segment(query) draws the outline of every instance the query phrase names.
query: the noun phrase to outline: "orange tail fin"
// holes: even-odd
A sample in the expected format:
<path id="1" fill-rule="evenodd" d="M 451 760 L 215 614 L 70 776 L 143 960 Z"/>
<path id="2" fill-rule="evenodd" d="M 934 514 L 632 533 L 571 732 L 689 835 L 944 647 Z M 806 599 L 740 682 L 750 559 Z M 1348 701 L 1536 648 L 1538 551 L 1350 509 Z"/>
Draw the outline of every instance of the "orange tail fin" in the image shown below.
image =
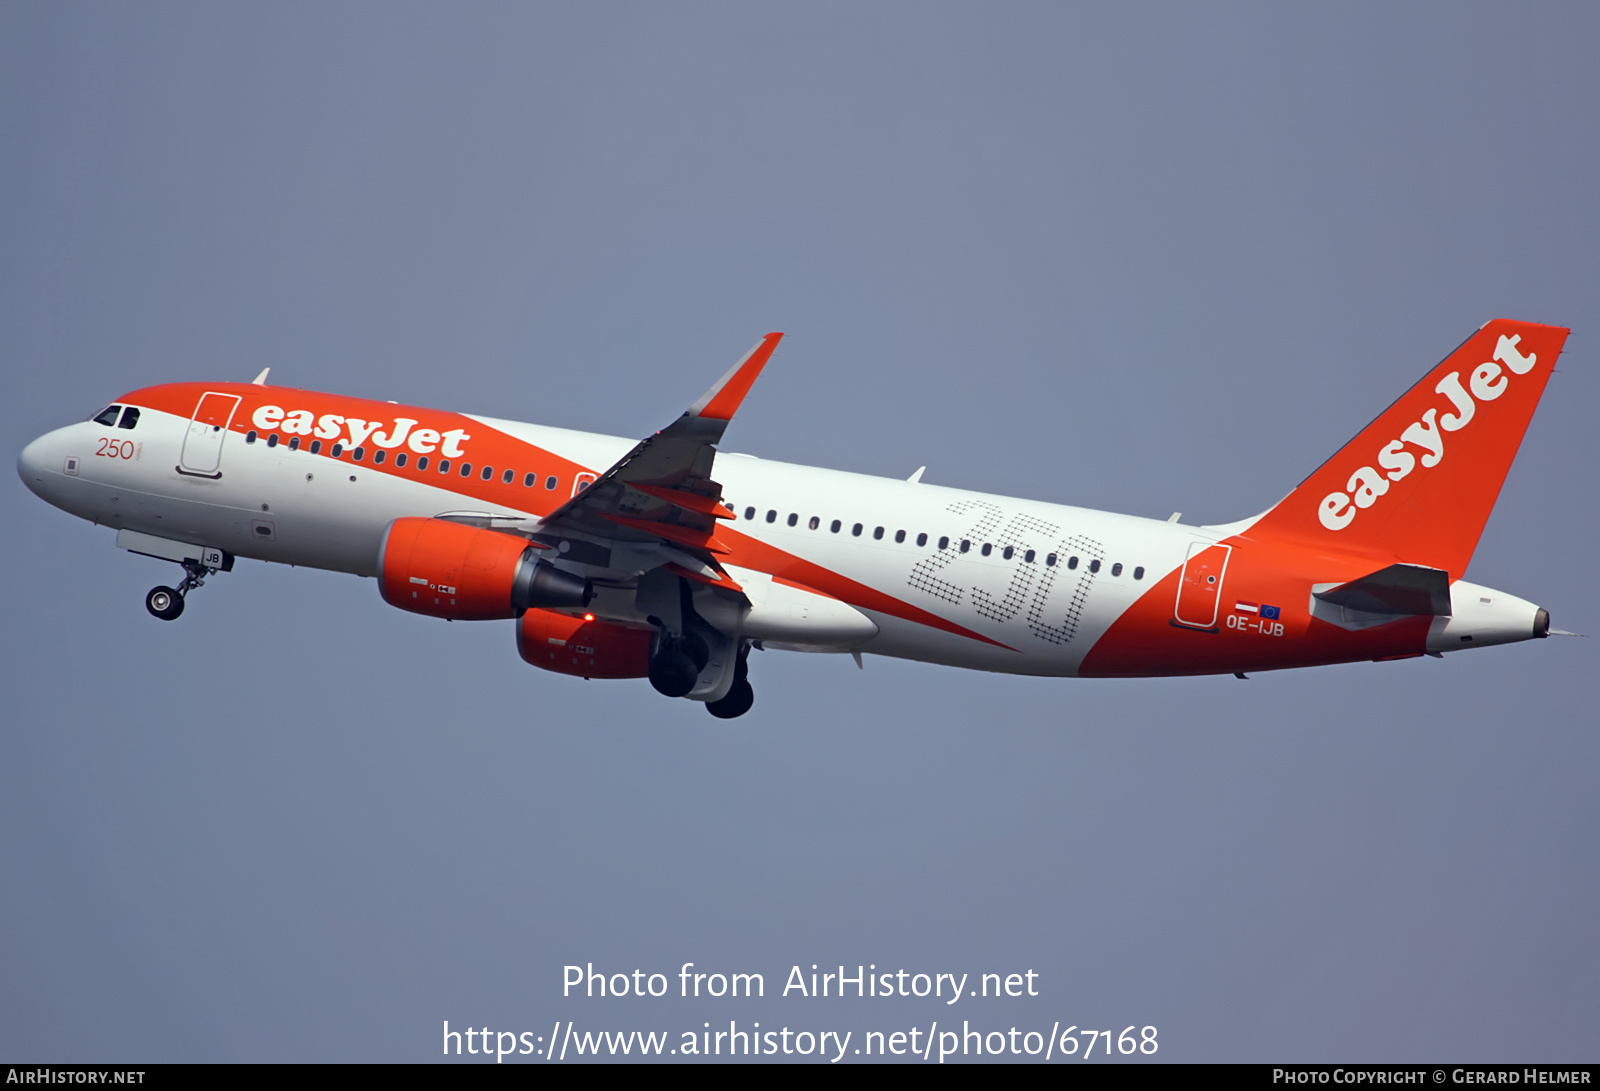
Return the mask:
<path id="1" fill-rule="evenodd" d="M 1565 328 L 1502 320 L 1488 322 L 1245 532 L 1252 538 L 1288 536 L 1325 548 L 1391 555 L 1402 562 L 1443 569 L 1458 578 L 1465 570 L 1569 331 Z"/>

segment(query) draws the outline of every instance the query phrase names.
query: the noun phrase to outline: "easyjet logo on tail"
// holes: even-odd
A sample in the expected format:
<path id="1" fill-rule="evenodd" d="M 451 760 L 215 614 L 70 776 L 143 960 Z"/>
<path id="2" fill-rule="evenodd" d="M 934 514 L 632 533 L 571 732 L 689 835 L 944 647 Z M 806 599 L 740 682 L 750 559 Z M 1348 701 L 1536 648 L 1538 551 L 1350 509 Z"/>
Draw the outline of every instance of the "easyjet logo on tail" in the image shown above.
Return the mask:
<path id="1" fill-rule="evenodd" d="M 1464 387 L 1460 371 L 1453 371 L 1440 380 L 1434 391 L 1448 397 L 1450 408 L 1440 416 L 1441 408 L 1430 408 L 1393 440 L 1379 450 L 1375 459 L 1385 474 L 1366 464 L 1352 473 L 1343 491 L 1332 492 L 1319 501 L 1318 516 L 1322 526 L 1339 532 L 1352 524 L 1360 510 L 1372 507 L 1392 486 L 1414 472 L 1418 463 L 1427 470 L 1439 466 L 1445 455 L 1444 435 L 1464 429 L 1474 418 L 1478 402 L 1490 402 L 1500 398 L 1510 384 L 1505 369 L 1519 376 L 1527 374 L 1537 363 L 1537 354 L 1523 355 L 1518 348 L 1522 336 L 1500 336 L 1492 358 L 1473 369 Z M 1408 445 L 1421 451 L 1420 458 L 1407 449 Z"/>
<path id="2" fill-rule="evenodd" d="M 337 440 L 343 436 L 346 447 L 361 447 L 370 440 L 376 447 L 394 450 L 403 444 L 419 455 L 432 453 L 437 449 L 443 457 L 458 458 L 465 454 L 460 445 L 473 437 L 462 429 L 443 431 L 414 427 L 420 422 L 409 418 L 396 418 L 389 422 L 379 420 L 371 421 L 329 413 L 318 416 L 307 410 L 285 410 L 277 405 L 263 405 L 256 409 L 252 417 L 255 427 L 264 431 L 278 430 L 287 435 L 314 435 L 324 439 Z"/>

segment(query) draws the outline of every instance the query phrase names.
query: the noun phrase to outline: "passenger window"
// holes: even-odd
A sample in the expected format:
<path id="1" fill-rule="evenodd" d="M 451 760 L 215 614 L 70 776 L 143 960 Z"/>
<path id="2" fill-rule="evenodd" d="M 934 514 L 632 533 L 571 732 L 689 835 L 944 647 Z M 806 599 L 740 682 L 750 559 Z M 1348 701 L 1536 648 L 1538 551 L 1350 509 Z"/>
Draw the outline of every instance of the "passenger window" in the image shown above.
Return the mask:
<path id="1" fill-rule="evenodd" d="M 971 544 L 970 540 L 963 539 L 960 543 L 958 552 L 965 553 L 970 552 Z"/>
<path id="2" fill-rule="evenodd" d="M 1069 570 L 1074 569 L 1078 566 L 1079 560 L 1076 556 L 1068 557 L 1067 567 Z"/>
<path id="3" fill-rule="evenodd" d="M 397 468 L 403 468 L 407 465 L 408 458 L 407 453 L 401 452 L 395 457 L 395 464 Z"/>
<path id="4" fill-rule="evenodd" d="M 256 430 L 250 430 L 247 434 L 245 440 L 246 444 L 254 444 L 258 438 Z"/>
<path id="5" fill-rule="evenodd" d="M 851 532 L 853 536 L 859 537 L 862 533 L 864 528 L 862 523 L 853 524 Z"/>
<path id="6" fill-rule="evenodd" d="M 814 516 L 809 519 L 809 528 L 814 531 L 819 529 L 820 523 L 819 517 Z"/>
<path id="7" fill-rule="evenodd" d="M 1034 563 L 1036 555 L 1034 549 L 1028 549 L 1024 554 L 1024 559 L 1025 563 Z"/>
<path id="8" fill-rule="evenodd" d="M 487 465 L 482 468 L 481 475 L 481 479 L 486 482 L 492 479 L 493 473 L 492 467 Z"/>
<path id="9" fill-rule="evenodd" d="M 525 487 L 533 487 L 537 479 L 537 475 L 531 471 L 525 474 L 523 483 Z"/>
<path id="10" fill-rule="evenodd" d="M 546 478 L 545 486 L 547 490 L 551 491 L 555 490 L 558 484 L 558 477 L 555 475 L 551 475 Z"/>
<path id="11" fill-rule="evenodd" d="M 417 468 L 419 472 L 425 471 L 428 468 L 429 460 L 427 456 L 419 456 L 417 463 Z"/>
<path id="12" fill-rule="evenodd" d="M 120 421 L 118 427 L 122 429 L 132 429 L 136 427 L 140 416 L 139 408 L 129 407 L 124 410 Z"/>
<path id="13" fill-rule="evenodd" d="M 1101 561 L 1097 558 L 1091 560 L 1088 567 L 1089 573 L 1097 573 L 1101 566 Z"/>
<path id="14" fill-rule="evenodd" d="M 278 434 L 274 433 L 269 435 L 266 444 L 268 448 L 274 448 L 278 445 L 279 439 Z"/>
<path id="15" fill-rule="evenodd" d="M 1014 547 L 1010 546 L 1006 546 L 1003 550 L 1002 555 L 1003 559 L 1008 560 L 1012 559 L 1014 555 Z"/>
<path id="16" fill-rule="evenodd" d="M 374 464 L 382 464 L 386 459 L 386 452 L 380 448 L 374 454 Z"/>
<path id="17" fill-rule="evenodd" d="M 920 547 L 926 546 L 928 538 L 927 533 L 918 533 L 916 540 L 916 544 Z"/>
<path id="18" fill-rule="evenodd" d="M 1142 580 L 1144 576 L 1144 568 L 1140 566 L 1134 569 L 1133 574 L 1133 578 L 1136 580 Z"/>
<path id="19" fill-rule="evenodd" d="M 753 506 L 747 506 L 744 512 L 744 519 L 753 521 L 755 519 L 757 512 Z"/>
<path id="20" fill-rule="evenodd" d="M 510 469 L 504 471 L 502 480 L 504 484 L 511 484 L 513 481 L 516 473 Z"/>
<path id="21" fill-rule="evenodd" d="M 288 445 L 290 450 L 298 450 L 300 445 L 300 436 L 295 436 L 290 439 Z M 381 451 L 379 456 L 375 461 L 381 461 Z"/>
<path id="22" fill-rule="evenodd" d="M 92 418 L 94 422 L 110 427 L 115 425 L 122 408 L 120 405 L 111 405 Z"/>
<path id="23" fill-rule="evenodd" d="M 769 509 L 766 515 L 766 521 L 770 524 L 776 522 L 777 517 L 777 513 L 775 509 Z"/>
<path id="24" fill-rule="evenodd" d="M 948 536 L 941 536 L 938 541 L 937 545 L 938 549 L 943 550 L 947 549 L 949 545 L 949 540 Z"/>
<path id="25" fill-rule="evenodd" d="M 1123 567 L 1122 563 L 1118 562 L 1113 564 L 1111 571 L 1111 575 L 1114 577 L 1120 576 L 1122 573 Z"/>
<path id="26" fill-rule="evenodd" d="M 876 540 L 882 540 L 884 533 L 884 529 L 881 525 L 874 529 L 873 538 Z"/>
<path id="27" fill-rule="evenodd" d="M 981 550 L 981 555 L 986 557 L 990 555 L 992 551 L 992 544 L 988 543 L 983 543 Z"/>
<path id="28" fill-rule="evenodd" d="M 449 459 L 441 459 L 438 464 L 438 472 L 443 475 L 449 473 L 451 465 Z"/>
<path id="29" fill-rule="evenodd" d="M 905 541 L 906 533 L 903 529 L 897 531 L 894 539 L 896 543 L 902 543 Z"/>
<path id="30" fill-rule="evenodd" d="M 468 462 L 461 463 L 459 473 L 463 478 L 470 477 L 472 469 L 472 464 Z"/>
<path id="31" fill-rule="evenodd" d="M 362 461 L 364 457 L 364 447 L 359 446 L 353 449 L 352 454 L 353 459 L 358 462 Z M 276 439 L 275 435 L 271 438 Z"/>
<path id="32" fill-rule="evenodd" d="M 313 440 L 310 446 L 310 452 L 315 455 L 320 453 L 322 444 L 320 439 Z"/>
<path id="33" fill-rule="evenodd" d="M 1046 558 L 1046 567 L 1053 567 L 1056 565 L 1058 558 L 1056 553 L 1049 553 Z"/>
<path id="34" fill-rule="evenodd" d="M 835 534 L 840 532 L 842 525 L 840 520 L 834 519 L 830 525 L 830 531 Z"/>
<path id="35" fill-rule="evenodd" d="M 797 525 L 798 521 L 798 517 L 797 513 L 791 513 L 788 516 L 786 521 L 788 526 L 793 527 Z"/>

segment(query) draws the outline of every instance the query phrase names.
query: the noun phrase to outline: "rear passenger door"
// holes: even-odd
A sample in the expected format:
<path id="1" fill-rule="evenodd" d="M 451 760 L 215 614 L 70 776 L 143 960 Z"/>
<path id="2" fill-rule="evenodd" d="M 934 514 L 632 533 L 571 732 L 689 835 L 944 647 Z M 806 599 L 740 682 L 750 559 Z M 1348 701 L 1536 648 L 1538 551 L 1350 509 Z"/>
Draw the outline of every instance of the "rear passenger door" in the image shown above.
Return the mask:
<path id="1" fill-rule="evenodd" d="M 1182 625 L 1204 629 L 1213 629 L 1216 625 L 1226 568 L 1231 551 L 1230 546 L 1205 542 L 1192 542 L 1180 581 L 1174 616 L 1175 620 Z"/>

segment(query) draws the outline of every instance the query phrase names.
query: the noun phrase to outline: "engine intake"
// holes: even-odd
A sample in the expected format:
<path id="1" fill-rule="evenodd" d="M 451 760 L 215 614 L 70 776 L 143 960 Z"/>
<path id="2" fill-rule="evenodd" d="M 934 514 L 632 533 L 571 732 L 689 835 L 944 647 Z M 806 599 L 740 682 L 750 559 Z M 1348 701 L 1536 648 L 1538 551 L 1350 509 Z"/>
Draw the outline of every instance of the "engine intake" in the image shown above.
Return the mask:
<path id="1" fill-rule="evenodd" d="M 537 558 L 538 550 L 520 536 L 432 518 L 404 517 L 392 522 L 379 549 L 379 589 L 386 603 L 419 614 L 456 620 L 487 620 L 513 618 L 534 607 L 581 608 L 593 597 L 590 582 Z"/>

